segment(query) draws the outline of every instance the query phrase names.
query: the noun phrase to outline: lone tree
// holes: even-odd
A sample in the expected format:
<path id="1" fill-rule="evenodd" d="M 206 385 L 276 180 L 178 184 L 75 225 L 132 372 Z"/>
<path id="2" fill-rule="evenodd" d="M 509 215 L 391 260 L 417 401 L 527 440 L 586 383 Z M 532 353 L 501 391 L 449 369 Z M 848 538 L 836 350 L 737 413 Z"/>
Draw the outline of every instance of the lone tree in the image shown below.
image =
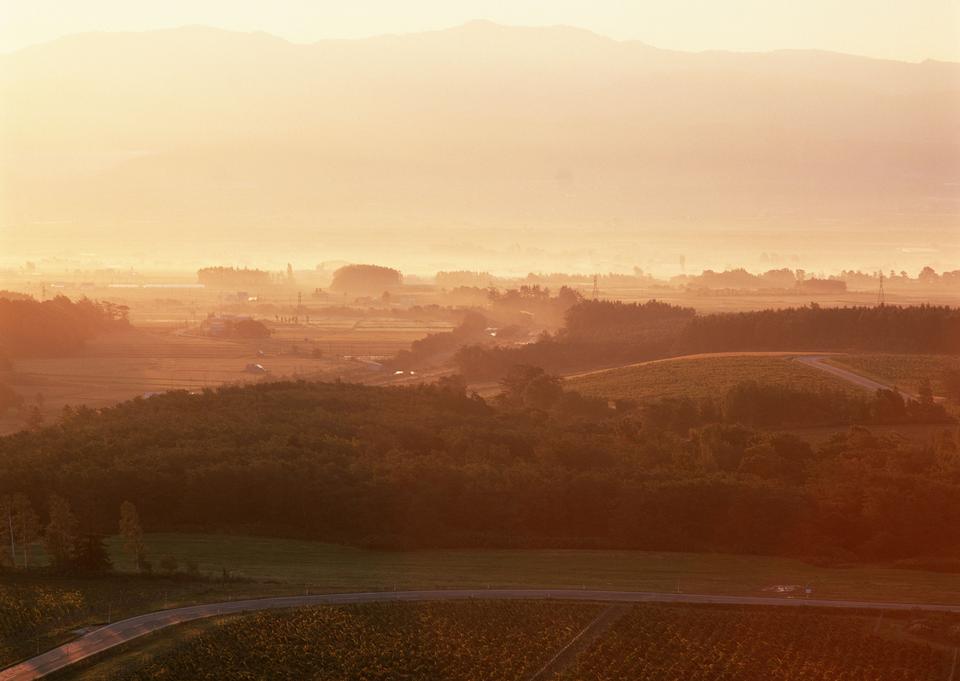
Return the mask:
<path id="1" fill-rule="evenodd" d="M 145 549 L 143 541 L 143 532 L 138 513 L 134 504 L 129 501 L 125 501 L 121 504 L 120 511 L 119 533 L 123 539 L 123 548 L 133 559 L 138 571 L 143 570 L 145 559 Z"/>
<path id="2" fill-rule="evenodd" d="M 28 567 L 30 546 L 39 538 L 40 522 L 28 498 L 23 493 L 17 493 L 0 497 L 0 537 L 3 541 L 3 547 L 9 547 L 11 565 L 16 567 L 18 556 L 18 547 L 23 566 Z"/>
<path id="3" fill-rule="evenodd" d="M 44 532 L 44 543 L 46 551 L 54 568 L 60 571 L 67 571 L 72 567 L 75 556 L 77 521 L 72 512 L 68 500 L 53 493 L 49 499 L 49 521 Z"/>

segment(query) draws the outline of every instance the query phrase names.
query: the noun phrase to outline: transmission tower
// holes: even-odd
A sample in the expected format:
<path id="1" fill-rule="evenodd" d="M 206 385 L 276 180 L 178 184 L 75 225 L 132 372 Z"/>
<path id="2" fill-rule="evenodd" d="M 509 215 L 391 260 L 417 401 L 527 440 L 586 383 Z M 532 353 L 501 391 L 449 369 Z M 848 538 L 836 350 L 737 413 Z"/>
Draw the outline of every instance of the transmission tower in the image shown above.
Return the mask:
<path id="1" fill-rule="evenodd" d="M 881 307 L 885 305 L 884 278 L 884 275 L 882 271 L 880 271 L 879 276 L 879 285 L 877 301 L 877 305 Z"/>
<path id="2" fill-rule="evenodd" d="M 592 300 L 599 300 L 599 275 L 595 274 L 593 277 L 593 281 Z"/>

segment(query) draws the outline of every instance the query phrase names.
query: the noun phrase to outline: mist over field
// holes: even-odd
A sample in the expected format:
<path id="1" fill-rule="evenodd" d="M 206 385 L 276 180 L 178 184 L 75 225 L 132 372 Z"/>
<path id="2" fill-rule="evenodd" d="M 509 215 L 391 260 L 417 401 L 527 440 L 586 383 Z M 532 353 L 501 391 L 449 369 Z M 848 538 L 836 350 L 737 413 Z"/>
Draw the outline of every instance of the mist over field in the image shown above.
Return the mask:
<path id="1" fill-rule="evenodd" d="M 303 260 L 383 261 L 412 273 L 464 268 L 509 273 L 533 271 L 630 271 L 634 265 L 662 275 L 726 266 L 895 269 L 944 268 L 960 260 L 960 64 L 928 60 L 910 63 L 799 49 L 757 53 L 671 51 L 566 27 L 520 28 L 479 21 L 446 30 L 297 45 L 264 33 L 242 33 L 198 27 L 140 32 L 81 34 L 0 55 L 0 187 L 0 262 L 57 256 L 88 265 L 194 268 L 212 261 L 280 267 L 295 254 Z"/>

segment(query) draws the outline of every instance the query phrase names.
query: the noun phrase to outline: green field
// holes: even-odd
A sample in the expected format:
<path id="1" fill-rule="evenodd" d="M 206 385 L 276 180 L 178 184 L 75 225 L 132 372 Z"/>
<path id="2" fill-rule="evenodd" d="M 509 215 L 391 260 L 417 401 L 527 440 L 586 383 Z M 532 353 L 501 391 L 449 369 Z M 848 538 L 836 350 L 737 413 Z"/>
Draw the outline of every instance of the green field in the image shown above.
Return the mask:
<path id="1" fill-rule="evenodd" d="M 943 375 L 948 370 L 960 370 L 960 356 L 942 355 L 867 354 L 832 356 L 828 361 L 884 383 L 896 386 L 906 392 L 916 394 L 922 380 L 929 379 L 935 395 L 944 395 Z"/>
<path id="2" fill-rule="evenodd" d="M 221 535 L 175 534 L 147 535 L 148 553 L 154 558 L 166 555 L 198 561 L 200 572 L 216 577 L 226 568 L 232 576 L 258 580 L 271 580 L 290 585 L 291 590 L 336 591 L 474 587 L 533 587 L 542 586 L 647 591 L 681 591 L 694 593 L 773 595 L 770 587 L 783 584 L 811 584 L 820 598 L 960 603 L 960 580 L 956 575 L 879 567 L 824 568 L 785 558 L 710 554 L 599 550 L 465 550 L 375 551 L 308 541 Z M 128 567 L 117 538 L 110 541 L 116 567 Z"/>
<path id="3" fill-rule="evenodd" d="M 7 573 L 0 584 L 0 666 L 50 646 L 67 639 L 76 628 L 167 607 L 271 595 L 348 591 L 474 587 L 543 587 L 749 595 L 786 597 L 780 587 L 812 586 L 816 598 L 960 604 L 960 579 L 954 574 L 876 566 L 820 567 L 797 560 L 761 556 L 601 550 L 474 550 L 374 551 L 308 541 L 241 536 L 170 533 L 146 535 L 147 554 L 156 566 L 163 556 L 174 556 L 182 565 L 195 560 L 199 574 L 137 576 L 130 573 L 130 562 L 116 536 L 108 540 L 115 567 L 122 572 L 108 577 L 80 579 L 56 578 L 37 571 Z M 64 604 L 57 610 L 44 605 L 49 602 Z"/>
<path id="4" fill-rule="evenodd" d="M 632 399 L 641 403 L 667 397 L 687 397 L 695 399 L 706 397 L 717 397 L 740 382 L 749 381 L 789 385 L 797 389 L 817 390 L 823 388 L 848 392 L 857 395 L 863 395 L 862 389 L 822 371 L 801 364 L 785 356 L 760 355 L 708 356 L 656 361 L 579 376 L 568 377 L 564 382 L 565 387 L 585 394 L 616 399 Z"/>

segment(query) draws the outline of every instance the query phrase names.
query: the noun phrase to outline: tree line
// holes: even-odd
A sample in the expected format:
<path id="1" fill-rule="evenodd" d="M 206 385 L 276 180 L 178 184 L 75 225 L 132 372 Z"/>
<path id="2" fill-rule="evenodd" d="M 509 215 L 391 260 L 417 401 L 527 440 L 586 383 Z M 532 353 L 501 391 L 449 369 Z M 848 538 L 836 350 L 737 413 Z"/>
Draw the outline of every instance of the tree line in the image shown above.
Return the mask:
<path id="1" fill-rule="evenodd" d="M 69 355 L 79 350 L 85 342 L 102 331 L 128 327 L 128 307 L 82 298 L 74 302 L 64 296 L 58 296 L 50 300 L 41 302 L 31 299 L 11 300 L 0 296 L 0 364 L 4 363 L 3 357 L 14 358 L 20 357 Z"/>
<path id="2" fill-rule="evenodd" d="M 59 574 L 102 574 L 111 570 L 112 564 L 100 532 L 92 531 L 76 517 L 68 499 L 56 493 L 50 493 L 46 498 L 46 522 L 42 523 L 30 497 L 22 492 L 9 492 L 0 496 L 0 567 L 6 566 L 26 570 L 32 567 L 48 567 Z M 123 501 L 120 506 L 118 530 L 123 540 L 124 550 L 130 555 L 139 571 L 152 572 L 152 565 L 147 558 L 139 516 L 133 502 Z M 46 565 L 33 551 L 38 542 L 42 544 Z"/>
<path id="3" fill-rule="evenodd" d="M 99 412 L 80 408 L 57 425 L 0 438 L 0 495 L 20 492 L 38 508 L 52 493 L 66 499 L 92 533 L 116 532 L 118 506 L 135 498 L 141 516 L 156 531 L 229 531 L 303 537 L 362 546 L 398 547 L 605 547 L 871 559 L 956 557 L 960 540 L 960 435 L 954 425 L 923 446 L 875 434 L 859 425 L 815 447 L 793 435 L 760 430 L 722 418 L 684 428 L 654 410 L 611 409 L 606 401 L 563 390 L 557 379 L 537 368 L 519 367 L 505 378 L 503 399 L 487 401 L 467 393 L 463 378 L 451 377 L 430 386 L 384 388 L 338 383 L 281 382 L 139 398 Z"/>

